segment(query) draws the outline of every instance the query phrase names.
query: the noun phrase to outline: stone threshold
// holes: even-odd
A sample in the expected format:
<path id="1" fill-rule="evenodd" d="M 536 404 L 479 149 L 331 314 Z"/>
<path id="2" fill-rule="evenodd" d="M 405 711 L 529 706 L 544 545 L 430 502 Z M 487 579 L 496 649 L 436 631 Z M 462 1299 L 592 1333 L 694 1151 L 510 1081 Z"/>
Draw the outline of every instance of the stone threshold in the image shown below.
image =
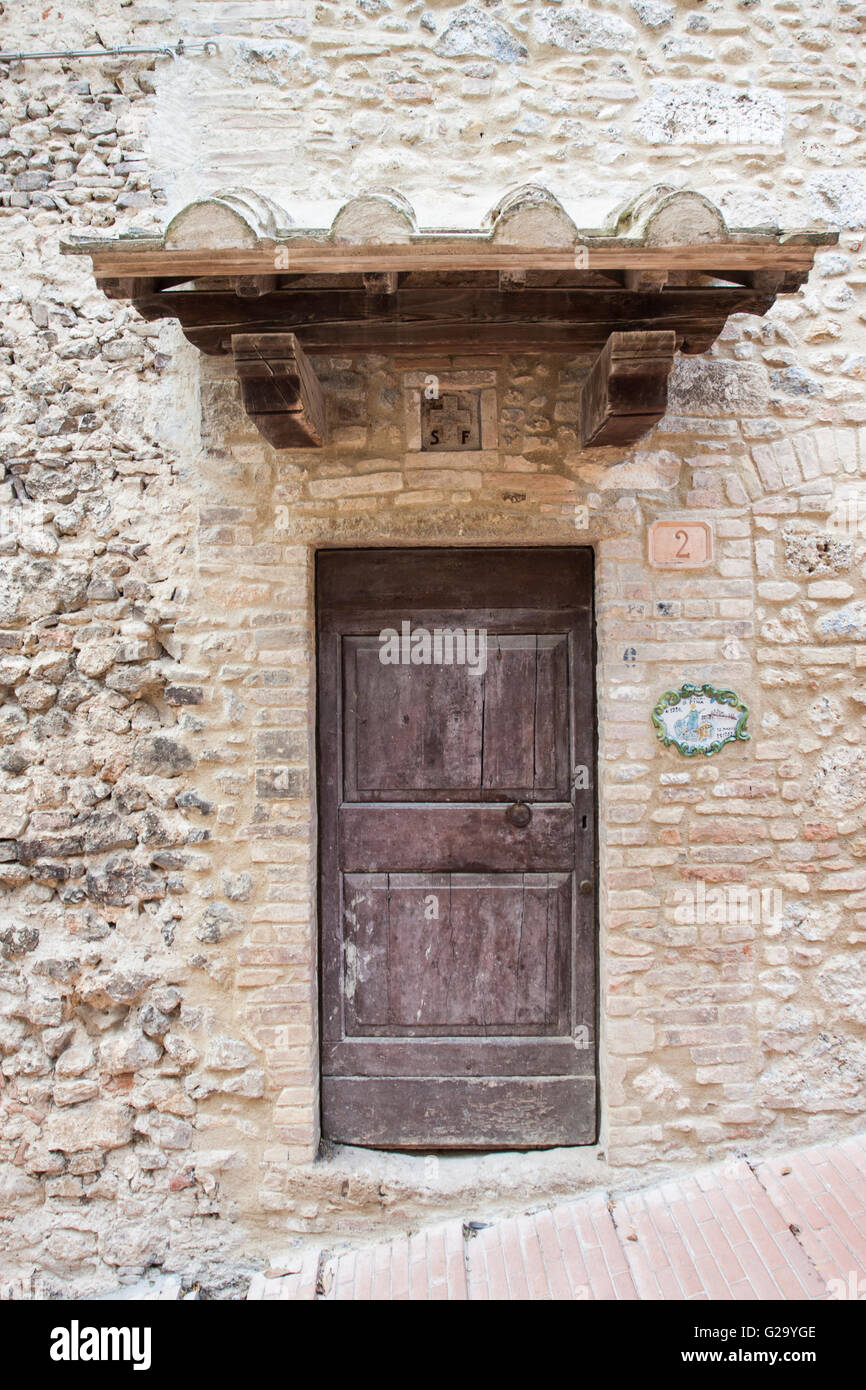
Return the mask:
<path id="1" fill-rule="evenodd" d="M 482 1219 L 482 1207 L 456 1219 L 404 1233 L 390 1240 L 337 1251 L 308 1247 L 253 1278 L 246 1298 L 267 1301 L 455 1299 L 459 1300 L 816 1300 L 857 1298 L 866 1286 L 866 1134 L 769 1158 L 740 1157 L 636 1190 L 614 1193 L 596 1188 L 582 1197 L 503 1219 Z"/>

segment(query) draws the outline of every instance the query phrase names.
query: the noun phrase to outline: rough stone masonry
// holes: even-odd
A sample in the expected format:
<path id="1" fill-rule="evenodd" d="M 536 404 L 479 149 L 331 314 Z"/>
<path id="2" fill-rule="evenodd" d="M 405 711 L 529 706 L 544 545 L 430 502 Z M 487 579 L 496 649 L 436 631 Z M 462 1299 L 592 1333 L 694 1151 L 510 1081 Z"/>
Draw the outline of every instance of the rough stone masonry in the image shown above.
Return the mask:
<path id="1" fill-rule="evenodd" d="M 7 61 L 0 64 L 0 334 L 0 743 L 0 1053 L 0 1280 L 15 1294 L 99 1291 L 156 1269 L 182 1271 L 217 1294 L 306 1235 L 372 1231 L 466 1205 L 522 1203 L 632 1173 L 638 1181 L 712 1158 L 852 1132 L 866 1112 L 866 503 L 865 6 L 854 0 L 620 0 L 605 4 L 274 0 L 71 0 L 61 11 L 0 3 L 5 50 L 214 42 L 211 54 Z M 312 559 L 318 543 L 592 543 L 597 559 L 598 636 L 602 1133 L 597 1150 L 472 1160 L 318 1152 Z M 586 227 L 653 183 L 697 188 L 721 207 L 730 225 L 837 226 L 839 246 L 819 253 L 809 284 L 761 318 L 733 318 L 711 354 L 678 363 L 665 418 L 636 448 L 580 450 L 575 402 L 588 362 L 513 358 L 495 362 L 497 444 L 460 469 L 406 449 L 407 374 L 488 370 L 491 360 L 316 359 L 328 402 L 329 444 L 317 453 L 272 450 L 244 416 L 230 366 L 197 356 L 174 322 L 149 323 L 96 291 L 87 262 L 59 254 L 71 232 L 158 228 L 192 198 L 240 183 L 272 196 L 300 222 L 326 225 L 343 201 L 373 184 L 397 187 L 427 225 L 475 225 L 508 186 L 542 181 Z M 751 741 L 688 761 L 658 743 L 648 715 L 662 691 L 696 679 L 735 689 L 750 707 Z M 646 527 L 655 517 L 690 513 L 714 520 L 717 556 L 711 569 L 679 576 L 646 565 Z M 684 885 L 779 889 L 784 910 L 770 921 L 684 923 L 676 916 Z"/>

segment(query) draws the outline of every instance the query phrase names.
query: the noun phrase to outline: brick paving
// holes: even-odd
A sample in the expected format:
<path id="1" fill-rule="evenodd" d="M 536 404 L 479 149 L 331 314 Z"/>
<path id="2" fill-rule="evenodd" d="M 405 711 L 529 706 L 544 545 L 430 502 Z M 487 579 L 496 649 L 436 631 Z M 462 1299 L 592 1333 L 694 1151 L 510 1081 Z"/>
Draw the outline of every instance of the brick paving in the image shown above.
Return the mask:
<path id="1" fill-rule="evenodd" d="M 477 1213 L 351 1250 L 308 1249 L 281 1269 L 255 1276 L 247 1297 L 254 1300 L 579 1300 L 826 1299 L 834 1292 L 830 1280 L 866 1291 L 866 1135 L 765 1160 L 738 1159 L 637 1191 L 614 1195 L 598 1190 L 539 1211 L 482 1223 Z"/>

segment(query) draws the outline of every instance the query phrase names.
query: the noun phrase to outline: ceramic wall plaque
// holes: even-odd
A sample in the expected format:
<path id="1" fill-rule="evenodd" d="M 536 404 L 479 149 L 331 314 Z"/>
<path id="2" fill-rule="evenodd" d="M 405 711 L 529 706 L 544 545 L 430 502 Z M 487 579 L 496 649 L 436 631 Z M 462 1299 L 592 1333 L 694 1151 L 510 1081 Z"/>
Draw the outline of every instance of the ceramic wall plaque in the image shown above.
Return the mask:
<path id="1" fill-rule="evenodd" d="M 659 737 L 666 747 L 672 745 L 684 756 L 709 755 L 718 751 L 727 743 L 739 740 L 747 740 L 750 736 L 745 729 L 748 711 L 733 691 L 716 689 L 710 685 L 684 684 L 679 690 L 666 692 L 653 710 L 651 717 Z"/>
<path id="2" fill-rule="evenodd" d="M 651 524 L 648 529 L 648 557 L 651 565 L 658 568 L 683 569 L 704 568 L 713 561 L 713 534 L 711 525 L 705 521 L 681 521 L 661 520 Z"/>

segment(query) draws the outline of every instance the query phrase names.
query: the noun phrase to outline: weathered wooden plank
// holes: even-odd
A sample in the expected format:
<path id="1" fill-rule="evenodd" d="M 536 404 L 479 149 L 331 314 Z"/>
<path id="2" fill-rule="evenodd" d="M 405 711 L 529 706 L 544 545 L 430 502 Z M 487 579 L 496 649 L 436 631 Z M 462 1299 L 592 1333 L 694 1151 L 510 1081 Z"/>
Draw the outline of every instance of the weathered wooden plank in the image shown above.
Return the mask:
<path id="1" fill-rule="evenodd" d="M 626 289 L 636 292 L 659 292 L 665 287 L 670 272 L 665 268 L 644 268 L 642 269 L 625 269 L 624 274 L 624 285 Z"/>
<path id="2" fill-rule="evenodd" d="M 348 1033 L 356 1034 L 361 1028 L 390 1020 L 389 982 L 388 874 L 348 874 L 343 877 L 342 891 L 344 940 L 343 967 L 346 1025 Z"/>
<path id="3" fill-rule="evenodd" d="M 592 551 L 582 547 L 465 547 L 457 548 L 430 547 L 418 550 L 375 548 L 349 552 L 337 549 L 320 551 L 317 557 L 317 599 L 321 623 L 327 628 L 330 615 L 339 613 L 341 623 L 357 612 L 363 621 L 380 612 L 394 610 L 411 603 L 413 614 L 429 611 L 445 614 L 451 608 L 463 613 L 500 608 L 530 614 L 539 625 L 541 615 L 551 615 L 551 626 L 537 630 L 555 631 L 562 612 L 571 615 L 588 604 L 593 570 Z"/>
<path id="4" fill-rule="evenodd" d="M 371 1076 L 516 1076 L 571 1075 L 591 1077 L 595 1074 L 594 1029 L 587 1036 L 585 1047 L 577 1048 L 573 1037 L 532 1034 L 532 1048 L 527 1050 L 524 1031 L 504 1036 L 474 1035 L 468 1047 L 466 1035 L 456 1039 L 443 1036 L 432 1038 L 412 1037 L 410 1047 L 405 1039 L 370 1035 L 332 1041 L 322 1037 L 322 1071 L 328 1075 Z"/>
<path id="5" fill-rule="evenodd" d="M 587 1077 L 478 1078 L 337 1077 L 325 1075 L 322 1079 L 323 1128 L 329 1137 L 339 1142 L 368 1146 L 412 1148 L 533 1148 L 594 1143 L 596 1136 L 595 1078 Z"/>
<path id="6" fill-rule="evenodd" d="M 526 289 L 527 278 L 526 269 L 518 269 L 500 270 L 498 279 L 499 289 L 503 292 L 521 292 Z"/>
<path id="7" fill-rule="evenodd" d="M 459 614 L 466 626 L 484 630 L 500 636 L 521 636 L 534 629 L 539 634 L 566 630 L 574 624 L 585 620 L 588 604 L 577 604 L 572 609 L 562 608 L 551 614 L 540 612 L 538 608 L 515 608 L 505 612 L 500 608 L 464 608 Z M 374 613 L 368 607 L 366 617 L 360 613 L 336 610 L 322 617 L 321 631 L 329 632 L 337 628 L 347 636 L 369 636 L 369 624 L 375 620 L 381 628 L 388 627 L 399 630 L 401 620 L 406 618 L 406 601 L 401 607 L 385 607 Z M 436 610 L 429 608 L 420 613 L 416 611 L 413 621 L 423 622 L 426 627 L 454 625 L 456 620 L 453 608 Z"/>
<path id="8" fill-rule="evenodd" d="M 342 807 L 339 813 L 342 865 L 349 872 L 441 871 L 485 872 L 564 871 L 574 867 L 574 815 L 572 806 L 554 803 L 534 805 L 530 825 L 518 829 L 505 818 L 506 805 L 405 804 L 398 806 L 387 804 Z"/>
<path id="9" fill-rule="evenodd" d="M 461 967 L 460 952 L 460 913 L 452 909 L 452 875 L 390 874 L 383 916 L 389 947 L 389 1016 L 380 1020 L 374 1031 L 386 1035 L 407 1034 L 460 1036 L 466 1022 L 477 1022 L 472 1009 L 473 984 Z M 477 971 L 473 988 L 478 989 Z"/>
<path id="10" fill-rule="evenodd" d="M 568 711 L 569 699 L 568 640 L 566 636 L 538 635 L 534 731 L 535 736 L 534 761 L 535 795 L 546 796 L 550 788 L 558 799 L 568 800 L 572 781 L 569 765 Z"/>
<path id="11" fill-rule="evenodd" d="M 581 388 L 581 438 L 584 446 L 630 443 L 644 435 L 664 414 L 667 400 L 667 384 L 677 346 L 675 332 L 669 330 L 655 333 L 613 333 Z"/>
<path id="12" fill-rule="evenodd" d="M 749 312 L 752 304 L 767 297 L 767 292 L 736 286 L 677 287 L 664 291 L 607 287 L 528 287 L 518 294 L 494 287 L 454 286 L 405 286 L 388 295 L 371 295 L 363 291 L 342 288 L 300 289 L 291 287 L 270 292 L 251 302 L 240 301 L 234 291 L 176 290 L 162 295 L 137 297 L 136 306 L 145 318 L 177 316 L 186 328 L 240 330 L 243 326 L 280 325 L 287 331 L 329 322 L 341 327 L 360 323 L 405 324 L 420 322 L 456 324 L 510 324 L 527 322 L 571 324 L 677 316 L 709 320 L 736 312 Z"/>
<path id="13" fill-rule="evenodd" d="M 675 331 L 683 353 L 693 355 L 708 351 L 723 330 L 725 319 L 721 316 L 713 323 L 684 316 L 672 319 L 667 317 L 595 323 L 566 324 L 522 322 L 512 324 L 416 323 L 391 324 L 375 322 L 344 325 L 331 323 L 307 325 L 298 330 L 307 354 L 326 356 L 371 353 L 393 356 L 456 355 L 500 357 L 504 354 L 537 355 L 541 354 L 594 355 L 601 351 L 612 331 Z M 220 329 L 184 329 L 187 340 L 206 355 L 225 355 L 231 352 L 231 335 Z M 761 314 L 766 309 L 753 307 L 734 311 Z M 285 324 L 275 324 L 261 331 L 284 331 Z"/>
<path id="14" fill-rule="evenodd" d="M 276 291 L 279 281 L 277 275 L 262 275 L 242 276 L 236 277 L 234 284 L 235 293 L 241 298 L 259 298 Z"/>
<path id="15" fill-rule="evenodd" d="M 388 296 L 396 294 L 398 288 L 399 276 L 397 271 L 390 271 L 386 272 L 363 272 L 364 289 L 367 295 L 384 295 Z"/>
<path id="16" fill-rule="evenodd" d="M 559 959 L 568 960 L 571 930 L 569 874 L 400 874 L 346 875 L 344 890 L 346 1020 L 348 1037 L 360 1034 L 407 1037 L 560 1034 L 569 1011 L 568 971 L 559 972 Z"/>
<path id="17" fill-rule="evenodd" d="M 317 790 L 321 808 L 319 827 L 319 851 L 323 869 L 320 880 L 321 918 L 321 1026 L 323 1043 L 340 1039 L 344 1034 L 343 943 L 342 929 L 336 929 L 343 919 L 343 889 L 345 876 L 339 870 L 339 828 L 336 810 L 342 798 L 342 738 L 341 643 L 338 633 L 320 631 L 317 647 L 317 683 L 321 708 L 318 727 L 320 756 Z"/>
<path id="18" fill-rule="evenodd" d="M 234 334 L 231 339 L 236 371 L 239 380 L 245 409 L 264 437 L 277 448 L 321 447 L 325 440 L 325 408 L 322 390 L 314 371 L 293 333 L 275 334 Z"/>
<path id="19" fill-rule="evenodd" d="M 185 281 L 185 277 L 177 275 L 165 277 L 155 277 L 131 276 L 101 279 L 97 284 L 107 298 L 119 300 L 134 300 L 145 297 L 159 296 L 161 292 Z"/>
<path id="20" fill-rule="evenodd" d="M 528 613 L 512 625 L 524 629 L 519 634 L 501 633 L 486 642 L 486 671 L 474 675 L 466 665 L 381 665 L 379 638 L 344 632 L 344 800 L 351 802 L 535 799 L 546 801 L 569 799 L 567 736 L 567 638 L 525 632 L 539 614 Z M 448 651 L 447 632 L 454 627 L 453 613 L 431 622 L 425 613 L 423 627 L 432 634 L 439 628 L 442 648 Z M 468 611 L 461 615 L 468 627 L 484 630 L 501 615 Z M 380 612 L 374 620 L 399 633 L 400 614 L 387 623 Z M 474 639 L 465 649 L 477 658 L 478 644 Z M 460 657 L 460 640 L 451 643 L 451 654 Z M 523 663 L 522 681 L 514 661 Z"/>
<path id="21" fill-rule="evenodd" d="M 717 337 L 731 313 L 766 313 L 774 296 L 731 286 L 668 289 L 658 294 L 611 288 L 528 289 L 518 294 L 483 288 L 408 287 L 390 295 L 368 295 L 355 290 L 285 290 L 248 300 L 231 293 L 196 290 L 138 297 L 134 305 L 144 318 L 178 317 L 189 340 L 208 355 L 230 352 L 232 337 L 239 333 L 278 334 L 293 330 L 301 336 L 306 351 L 325 355 L 350 351 L 372 351 L 392 354 L 459 351 L 475 354 L 500 354 L 504 352 L 567 352 L 572 355 L 600 351 L 611 332 L 675 331 L 683 352 L 704 352 Z"/>
<path id="22" fill-rule="evenodd" d="M 808 269 L 804 267 L 795 269 L 773 266 L 759 268 L 743 268 L 731 267 L 725 270 L 707 269 L 706 275 L 741 285 L 758 293 L 775 295 L 795 293 L 808 279 Z"/>
<path id="23" fill-rule="evenodd" d="M 570 1012 L 570 981 L 568 963 L 571 951 L 571 875 L 548 875 L 546 884 L 540 875 L 525 875 L 515 974 L 513 1025 L 521 1029 L 534 1025 L 538 1017 L 543 1020 L 551 1034 L 561 1034 L 566 1030 Z M 560 960 L 564 961 L 566 968 L 559 970 Z"/>
<path id="24" fill-rule="evenodd" d="M 275 253 L 285 252 L 277 266 L 273 244 L 258 248 L 210 250 L 181 249 L 167 250 L 158 245 L 124 248 L 92 242 L 65 248 L 69 253 L 90 255 L 98 278 L 131 275 L 160 276 L 180 273 L 186 278 L 202 275 L 270 274 L 276 268 L 293 273 L 322 273 L 389 272 L 394 270 L 487 269 L 492 270 L 575 269 L 575 248 L 508 245 L 494 246 L 484 239 L 466 236 L 456 240 L 415 238 L 404 244 L 341 246 L 323 240 L 305 244 L 283 242 Z M 810 234 L 802 241 L 769 236 L 760 240 L 739 240 L 671 246 L 647 246 L 637 240 L 602 238 L 587 247 L 584 269 L 699 269 L 718 265 L 745 268 L 807 269 L 811 266 L 817 245 L 836 244 L 838 233 Z"/>
<path id="25" fill-rule="evenodd" d="M 444 791 L 453 799 L 475 798 L 481 780 L 483 713 L 483 676 L 474 676 L 466 665 L 381 664 L 379 638 L 347 638 L 344 645 L 345 685 L 345 766 L 356 774 L 353 783 L 346 779 L 347 800 L 423 798 L 428 790 Z"/>
<path id="26" fill-rule="evenodd" d="M 533 789 L 535 780 L 534 751 L 536 715 L 535 706 L 536 684 L 536 634 L 524 636 L 499 636 L 490 638 L 488 644 L 483 731 L 483 786 L 489 789 Z"/>

